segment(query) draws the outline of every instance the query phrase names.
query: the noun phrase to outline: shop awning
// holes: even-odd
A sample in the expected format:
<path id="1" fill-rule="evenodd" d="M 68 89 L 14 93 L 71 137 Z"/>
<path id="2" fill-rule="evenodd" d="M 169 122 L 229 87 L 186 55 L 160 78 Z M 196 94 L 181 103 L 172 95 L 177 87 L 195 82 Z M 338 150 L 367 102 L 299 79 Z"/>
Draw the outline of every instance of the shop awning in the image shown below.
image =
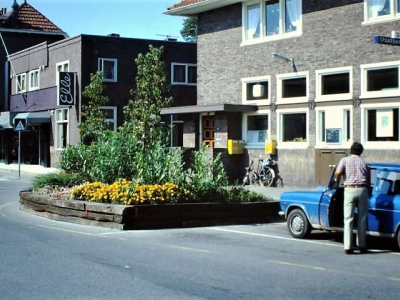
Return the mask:
<path id="1" fill-rule="evenodd" d="M 0 121 L 0 128 L 6 129 L 10 129 L 14 127 L 10 124 L 10 122 L 8 121 Z"/>
<path id="2" fill-rule="evenodd" d="M 164 108 L 161 110 L 161 114 L 164 115 L 187 114 L 193 113 L 222 112 L 244 112 L 255 111 L 259 108 L 254 105 L 246 105 L 224 104 L 218 105 L 204 105 L 188 106 L 184 106 Z"/>
<path id="3" fill-rule="evenodd" d="M 13 118 L 16 119 L 26 119 L 28 124 L 33 125 L 35 125 L 45 123 L 49 123 L 51 122 L 51 118 L 50 115 L 48 111 L 42 111 L 40 112 L 33 112 L 19 113 Z"/>

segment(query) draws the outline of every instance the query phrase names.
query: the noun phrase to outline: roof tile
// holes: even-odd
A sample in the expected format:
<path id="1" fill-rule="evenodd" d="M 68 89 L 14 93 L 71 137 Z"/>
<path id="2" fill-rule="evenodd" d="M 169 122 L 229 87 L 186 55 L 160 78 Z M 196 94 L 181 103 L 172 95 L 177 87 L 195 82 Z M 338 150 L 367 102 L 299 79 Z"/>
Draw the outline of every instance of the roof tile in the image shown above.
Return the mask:
<path id="1" fill-rule="evenodd" d="M 46 17 L 38 11 L 32 6 L 26 2 L 23 2 L 19 7 L 18 11 L 13 11 L 9 14 L 7 19 L 0 25 L 1 27 L 12 28 L 24 29 L 31 30 L 36 30 L 50 32 L 56 32 L 65 33 Z"/>
<path id="2" fill-rule="evenodd" d="M 168 8 L 168 10 L 171 10 L 180 8 L 191 5 L 199 3 L 204 1 L 206 0 L 182 0 L 182 1 Z"/>

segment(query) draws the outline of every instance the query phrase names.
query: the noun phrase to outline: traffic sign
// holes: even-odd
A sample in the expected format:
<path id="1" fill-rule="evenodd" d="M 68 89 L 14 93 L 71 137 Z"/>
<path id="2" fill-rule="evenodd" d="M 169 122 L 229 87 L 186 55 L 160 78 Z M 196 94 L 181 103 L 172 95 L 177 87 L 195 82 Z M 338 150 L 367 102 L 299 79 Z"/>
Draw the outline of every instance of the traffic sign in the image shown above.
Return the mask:
<path id="1" fill-rule="evenodd" d="M 21 118 L 14 118 L 14 130 L 17 131 L 27 131 L 27 119 Z"/>

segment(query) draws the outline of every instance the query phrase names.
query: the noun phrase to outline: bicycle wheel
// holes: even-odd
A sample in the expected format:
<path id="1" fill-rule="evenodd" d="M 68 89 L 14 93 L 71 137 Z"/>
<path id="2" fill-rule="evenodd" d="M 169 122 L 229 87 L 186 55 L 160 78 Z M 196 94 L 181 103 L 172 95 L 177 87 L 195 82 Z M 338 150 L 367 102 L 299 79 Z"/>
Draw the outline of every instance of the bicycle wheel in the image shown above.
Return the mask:
<path id="1" fill-rule="evenodd" d="M 265 166 L 260 170 L 259 179 L 260 185 L 267 187 L 270 187 L 272 184 L 274 180 L 275 176 L 275 172 L 269 167 Z"/>
<path id="2" fill-rule="evenodd" d="M 249 174 L 246 174 L 243 179 L 242 187 L 243 186 L 244 186 L 251 183 L 250 182 Z"/>

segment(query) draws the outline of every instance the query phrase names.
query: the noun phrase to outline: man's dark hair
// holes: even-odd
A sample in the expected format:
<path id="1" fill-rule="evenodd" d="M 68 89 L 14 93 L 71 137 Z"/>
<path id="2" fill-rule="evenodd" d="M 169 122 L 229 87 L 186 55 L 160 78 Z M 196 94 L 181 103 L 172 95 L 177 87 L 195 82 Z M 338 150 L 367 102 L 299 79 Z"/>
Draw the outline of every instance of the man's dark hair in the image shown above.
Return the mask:
<path id="1" fill-rule="evenodd" d="M 357 142 L 354 142 L 351 147 L 350 149 L 350 153 L 353 154 L 360 156 L 363 152 L 364 149 L 362 144 Z"/>

